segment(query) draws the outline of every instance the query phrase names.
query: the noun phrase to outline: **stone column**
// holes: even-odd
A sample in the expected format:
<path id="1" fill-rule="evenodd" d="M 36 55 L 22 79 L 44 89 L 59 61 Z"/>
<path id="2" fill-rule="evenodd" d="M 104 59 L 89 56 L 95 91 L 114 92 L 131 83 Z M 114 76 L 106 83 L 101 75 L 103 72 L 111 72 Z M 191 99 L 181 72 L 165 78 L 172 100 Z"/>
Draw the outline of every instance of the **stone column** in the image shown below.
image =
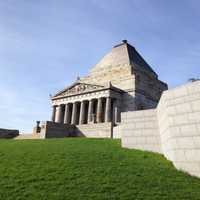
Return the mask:
<path id="1" fill-rule="evenodd" d="M 56 107 L 56 117 L 55 122 L 60 123 L 62 122 L 62 105 L 58 105 L 60 106 Z"/>
<path id="2" fill-rule="evenodd" d="M 120 109 L 119 100 L 115 99 L 113 103 L 113 123 L 115 124 L 119 122 L 120 122 Z"/>
<path id="3" fill-rule="evenodd" d="M 72 124 L 76 124 L 77 112 L 77 105 L 75 101 L 73 104 L 72 117 Z"/>
<path id="4" fill-rule="evenodd" d="M 53 106 L 52 109 L 52 116 L 51 121 L 54 122 L 55 122 L 56 112 L 56 106 Z"/>
<path id="5" fill-rule="evenodd" d="M 114 109 L 115 115 L 115 123 L 121 122 L 121 115 L 120 106 L 120 102 L 117 98 L 115 104 L 115 111 Z"/>
<path id="6" fill-rule="evenodd" d="M 80 113 L 79 124 L 83 124 L 84 123 L 85 113 L 85 103 L 86 102 L 82 101 L 80 107 Z"/>
<path id="7" fill-rule="evenodd" d="M 111 98 L 109 97 L 106 98 L 106 103 L 105 116 L 105 122 L 111 122 Z"/>
<path id="8" fill-rule="evenodd" d="M 58 123 L 59 113 L 59 106 L 56 106 L 55 117 L 55 122 Z"/>
<path id="9" fill-rule="evenodd" d="M 69 114 L 70 116 L 69 109 L 69 104 L 66 104 L 65 107 L 64 122 L 64 124 L 69 124 L 70 122 L 70 118 Z"/>
<path id="10" fill-rule="evenodd" d="M 93 107 L 93 100 L 91 100 L 89 101 L 88 112 L 88 123 L 91 123 L 92 121 Z"/>
<path id="11" fill-rule="evenodd" d="M 101 123 L 102 121 L 102 109 L 103 111 L 102 106 L 102 98 L 100 98 L 98 99 L 97 110 L 97 123 Z"/>
<path id="12" fill-rule="evenodd" d="M 115 126 L 116 122 L 116 100 L 113 100 L 113 106 L 112 117 L 112 121 Z"/>

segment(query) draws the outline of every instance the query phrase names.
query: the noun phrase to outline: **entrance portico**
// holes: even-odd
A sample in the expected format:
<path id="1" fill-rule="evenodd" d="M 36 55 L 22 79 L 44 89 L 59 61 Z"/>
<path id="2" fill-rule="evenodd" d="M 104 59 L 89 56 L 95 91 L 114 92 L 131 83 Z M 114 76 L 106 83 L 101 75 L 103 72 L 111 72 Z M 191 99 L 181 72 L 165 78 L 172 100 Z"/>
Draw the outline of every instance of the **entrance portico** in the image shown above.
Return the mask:
<path id="1" fill-rule="evenodd" d="M 113 87 L 110 83 L 108 87 L 88 84 L 82 83 L 75 83 L 72 87 L 65 90 L 60 93 L 52 98 L 53 104 L 52 120 L 53 122 L 78 125 L 96 123 L 105 123 L 112 122 L 113 125 L 120 121 L 120 109 L 121 93 L 122 91 L 117 88 Z"/>

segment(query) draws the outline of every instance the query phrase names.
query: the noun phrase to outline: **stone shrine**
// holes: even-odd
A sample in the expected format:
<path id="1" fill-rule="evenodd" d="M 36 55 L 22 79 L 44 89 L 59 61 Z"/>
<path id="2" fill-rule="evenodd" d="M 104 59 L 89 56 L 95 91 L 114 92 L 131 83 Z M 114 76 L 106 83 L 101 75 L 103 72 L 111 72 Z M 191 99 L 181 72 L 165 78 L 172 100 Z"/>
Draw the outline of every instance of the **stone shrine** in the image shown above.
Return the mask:
<path id="1" fill-rule="evenodd" d="M 37 121 L 37 125 L 34 129 L 34 135 L 40 138 L 46 138 L 76 136 L 112 138 L 121 138 L 122 147 L 155 152 L 163 154 L 167 159 L 171 160 L 176 168 L 195 176 L 200 177 L 200 80 L 194 81 L 173 89 L 167 90 L 167 85 L 158 79 L 158 76 L 139 54 L 134 47 L 129 44 L 124 40 L 121 44 L 117 45 L 95 66 L 91 70 L 89 75 L 78 80 L 70 86 L 59 92 L 52 97 L 53 110 L 52 117 L 52 121 L 42 122 L 41 127 Z"/>
<path id="2" fill-rule="evenodd" d="M 121 43 L 113 47 L 111 51 L 102 58 L 91 70 L 88 76 L 80 78 L 77 80 L 70 86 L 60 91 L 52 97 L 53 112 L 52 113 L 52 120 L 53 124 L 50 125 L 54 127 L 54 138 L 60 130 L 66 136 L 67 135 L 66 125 L 76 127 L 72 136 L 101 137 L 121 138 L 120 132 L 118 128 L 121 121 L 121 113 L 131 111 L 155 108 L 157 105 L 163 91 L 167 89 L 167 84 L 159 80 L 158 76 L 142 57 L 125 39 Z M 63 123 L 63 128 L 56 129 L 56 124 L 59 124 L 59 128 Z M 47 127 L 47 123 L 43 123 L 43 127 Z M 45 137 L 43 133 L 41 137 Z M 46 137 L 49 134 L 45 133 Z M 49 127 L 50 122 L 48 122 Z"/>

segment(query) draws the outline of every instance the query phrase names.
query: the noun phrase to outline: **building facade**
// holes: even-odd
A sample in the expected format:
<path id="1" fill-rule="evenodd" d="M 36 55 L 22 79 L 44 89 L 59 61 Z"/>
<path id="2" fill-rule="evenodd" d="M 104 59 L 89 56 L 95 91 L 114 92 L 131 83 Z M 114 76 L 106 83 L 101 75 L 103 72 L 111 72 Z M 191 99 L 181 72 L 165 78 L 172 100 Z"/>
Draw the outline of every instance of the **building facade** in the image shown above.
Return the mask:
<path id="1" fill-rule="evenodd" d="M 75 134 L 76 136 L 82 135 L 88 137 L 121 137 L 118 130 L 121 120 L 121 113 L 126 112 L 154 108 L 156 107 L 163 91 L 167 89 L 167 84 L 159 80 L 158 76 L 142 57 L 133 46 L 132 46 L 124 39 L 121 44 L 114 46 L 111 51 L 102 58 L 90 71 L 89 75 L 78 79 L 70 86 L 60 91 L 52 97 L 52 103 L 53 109 L 51 122 L 62 124 L 75 125 L 77 130 Z"/>

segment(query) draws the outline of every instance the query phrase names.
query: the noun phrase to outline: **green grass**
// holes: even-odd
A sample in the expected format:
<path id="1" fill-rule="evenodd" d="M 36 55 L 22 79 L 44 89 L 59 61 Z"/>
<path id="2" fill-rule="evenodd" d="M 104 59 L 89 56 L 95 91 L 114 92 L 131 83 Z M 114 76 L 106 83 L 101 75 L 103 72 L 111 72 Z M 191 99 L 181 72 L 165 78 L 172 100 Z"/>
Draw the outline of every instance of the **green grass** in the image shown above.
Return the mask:
<path id="1" fill-rule="evenodd" d="M 176 170 L 171 163 L 162 156 L 158 154 L 151 153 L 135 150 L 122 149 L 120 146 L 120 140 L 73 138 L 69 139 L 33 140 L 0 140 L 0 200 L 6 200 L 10 199 L 15 200 L 40 200 L 87 199 L 99 200 L 106 199 L 120 199 L 124 200 L 138 199 L 158 200 L 167 199 L 172 200 L 176 199 L 185 200 L 191 200 L 200 199 L 200 179 L 188 175 Z"/>

